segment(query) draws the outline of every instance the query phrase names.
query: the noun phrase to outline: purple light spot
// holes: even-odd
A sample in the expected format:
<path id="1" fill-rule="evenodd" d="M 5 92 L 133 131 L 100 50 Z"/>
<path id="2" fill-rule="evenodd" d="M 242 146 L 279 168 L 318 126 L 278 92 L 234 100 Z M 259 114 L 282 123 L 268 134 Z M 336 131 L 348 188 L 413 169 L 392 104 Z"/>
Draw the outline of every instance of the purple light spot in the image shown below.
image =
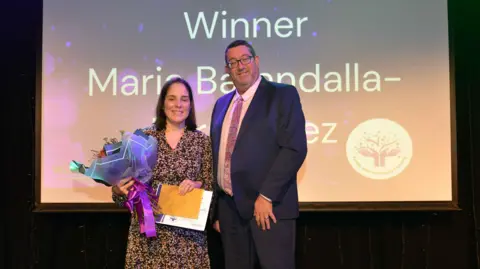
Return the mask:
<path id="1" fill-rule="evenodd" d="M 70 47 L 71 46 L 71 42 L 67 41 L 66 43 L 66 47 Z"/>
<path id="2" fill-rule="evenodd" d="M 312 35 L 312 36 L 316 37 L 317 36 L 317 32 L 313 32 Z"/>
<path id="3" fill-rule="evenodd" d="M 144 29 L 143 23 L 140 23 L 138 27 L 138 32 L 143 32 L 143 27 Z"/>
<path id="4" fill-rule="evenodd" d="M 155 62 L 157 65 L 163 65 L 163 61 L 157 58 L 156 57 Z"/>
<path id="5" fill-rule="evenodd" d="M 257 25 L 256 30 L 259 31 L 260 31 L 260 27 L 261 26 Z"/>
<path id="6" fill-rule="evenodd" d="M 277 11 L 277 7 L 274 7 L 274 11 Z"/>
<path id="7" fill-rule="evenodd" d="M 53 24 L 51 27 L 51 31 L 55 31 L 55 26 Z"/>
<path id="8" fill-rule="evenodd" d="M 249 45 L 252 45 L 252 42 L 251 41 L 247 43 L 251 44 Z"/>

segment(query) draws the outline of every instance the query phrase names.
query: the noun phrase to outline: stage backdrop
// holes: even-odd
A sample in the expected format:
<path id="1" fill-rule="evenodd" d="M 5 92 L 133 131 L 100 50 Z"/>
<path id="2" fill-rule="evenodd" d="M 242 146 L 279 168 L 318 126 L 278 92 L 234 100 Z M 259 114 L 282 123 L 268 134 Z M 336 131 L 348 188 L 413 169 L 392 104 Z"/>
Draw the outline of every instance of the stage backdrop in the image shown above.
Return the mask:
<path id="1" fill-rule="evenodd" d="M 452 159 L 452 100 L 450 75 L 447 0 L 354 0 L 290 1 L 282 0 L 229 2 L 213 0 L 204 1 L 44 0 L 41 82 L 39 89 L 39 110 L 38 201 L 41 205 L 56 203 L 75 205 L 81 203 L 91 204 L 111 203 L 111 190 L 69 170 L 69 161 L 75 160 L 88 164 L 92 156 L 91 150 L 101 149 L 104 137 L 120 137 L 119 130 L 133 131 L 152 124 L 155 108 L 161 87 L 170 78 L 181 75 L 193 85 L 199 129 L 208 134 L 212 109 L 217 98 L 231 90 L 232 85 L 224 71 L 224 49 L 234 39 L 245 39 L 251 42 L 260 58 L 261 73 L 266 79 L 295 85 L 299 92 L 307 121 L 308 155 L 298 176 L 300 203 L 370 202 L 450 201 L 455 199 L 455 171 Z"/>

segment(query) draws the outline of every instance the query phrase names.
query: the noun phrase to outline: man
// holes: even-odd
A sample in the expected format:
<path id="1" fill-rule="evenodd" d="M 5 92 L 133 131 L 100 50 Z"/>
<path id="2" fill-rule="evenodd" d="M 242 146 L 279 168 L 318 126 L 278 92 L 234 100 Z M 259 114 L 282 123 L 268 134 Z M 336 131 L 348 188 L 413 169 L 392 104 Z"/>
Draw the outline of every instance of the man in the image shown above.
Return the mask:
<path id="1" fill-rule="evenodd" d="M 289 269 L 295 268 L 295 247 L 296 219 L 299 213 L 296 176 L 306 156 L 307 147 L 304 116 L 298 92 L 294 86 L 270 82 L 259 74 L 259 58 L 250 44 L 242 39 L 231 43 L 225 50 L 226 70 L 235 86 L 235 90 L 221 97 L 216 103 L 213 110 L 210 134 L 212 140 L 214 156 L 214 171 L 216 178 L 216 203 L 214 215 L 214 228 L 220 232 L 223 244 L 227 269 L 246 269 L 253 268 L 256 260 L 261 264 L 262 268 Z"/>

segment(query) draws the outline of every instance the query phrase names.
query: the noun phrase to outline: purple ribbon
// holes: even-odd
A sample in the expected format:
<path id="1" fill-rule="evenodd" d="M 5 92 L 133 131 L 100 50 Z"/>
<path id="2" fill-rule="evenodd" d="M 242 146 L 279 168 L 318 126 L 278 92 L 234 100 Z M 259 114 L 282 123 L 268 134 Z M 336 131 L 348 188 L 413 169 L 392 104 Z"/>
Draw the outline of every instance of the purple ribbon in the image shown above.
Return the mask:
<path id="1" fill-rule="evenodd" d="M 135 182 L 131 189 L 128 193 L 127 200 L 125 203 L 125 205 L 133 215 L 135 209 L 138 219 L 140 227 L 140 233 L 144 233 L 148 237 L 156 237 L 156 233 L 155 222 L 153 211 L 149 197 L 149 193 L 153 193 L 153 188 L 138 181 L 134 178 Z"/>

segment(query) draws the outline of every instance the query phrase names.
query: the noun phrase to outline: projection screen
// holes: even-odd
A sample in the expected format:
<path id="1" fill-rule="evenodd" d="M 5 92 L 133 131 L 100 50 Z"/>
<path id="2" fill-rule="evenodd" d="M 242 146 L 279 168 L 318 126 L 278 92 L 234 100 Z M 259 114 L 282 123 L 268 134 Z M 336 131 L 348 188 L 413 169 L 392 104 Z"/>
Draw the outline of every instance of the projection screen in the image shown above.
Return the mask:
<path id="1" fill-rule="evenodd" d="M 299 199 L 303 209 L 366 208 L 381 208 L 392 204 L 396 209 L 456 205 L 454 98 L 451 76 L 447 0 L 322 0 L 206 1 L 44 0 L 41 53 L 41 78 L 37 98 L 37 205 L 41 208 L 55 207 L 73 209 L 113 208 L 110 189 L 80 174 L 69 171 L 69 161 L 75 160 L 88 164 L 92 156 L 91 151 L 102 148 L 104 137 L 120 137 L 119 130 L 133 131 L 152 124 L 161 87 L 168 80 L 178 75 L 185 78 L 193 85 L 199 129 L 209 135 L 211 112 L 216 99 L 233 89 L 225 73 L 224 49 L 234 39 L 244 39 L 251 42 L 260 58 L 260 72 L 266 79 L 292 84 L 298 89 L 307 122 L 308 155 L 298 175 Z"/>

